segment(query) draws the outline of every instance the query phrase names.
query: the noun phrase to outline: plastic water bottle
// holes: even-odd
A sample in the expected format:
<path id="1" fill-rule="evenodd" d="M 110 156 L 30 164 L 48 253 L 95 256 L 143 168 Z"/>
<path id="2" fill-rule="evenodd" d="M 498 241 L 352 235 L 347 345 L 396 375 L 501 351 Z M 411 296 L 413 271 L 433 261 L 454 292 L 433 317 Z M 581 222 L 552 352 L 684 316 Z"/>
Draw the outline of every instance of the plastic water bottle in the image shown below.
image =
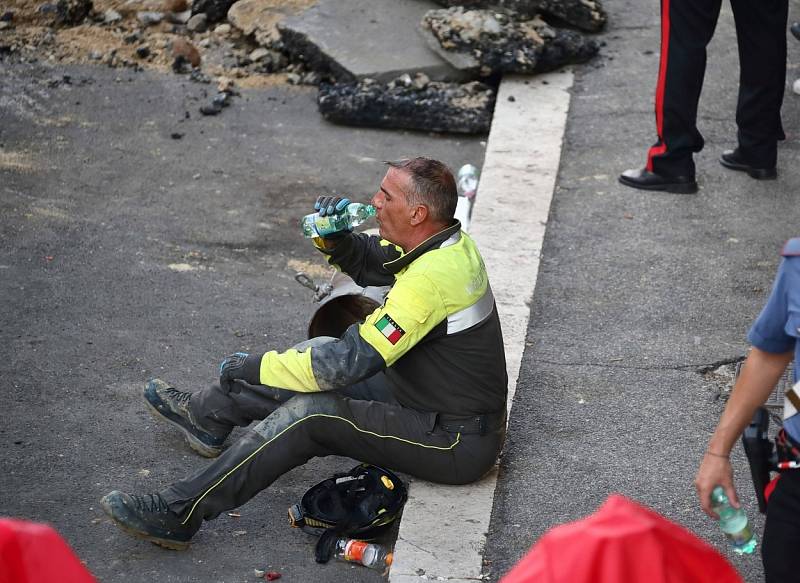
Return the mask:
<path id="1" fill-rule="evenodd" d="M 478 168 L 471 164 L 465 164 L 459 170 L 457 176 L 457 183 L 458 199 L 455 214 L 455 218 L 461 222 L 463 230 L 468 231 L 471 219 L 472 208 L 474 204 L 476 192 L 478 186 L 479 172 Z"/>
<path id="2" fill-rule="evenodd" d="M 380 545 L 363 541 L 345 538 L 339 538 L 336 542 L 333 555 L 338 559 L 349 562 L 357 563 L 372 569 L 381 570 L 387 569 L 392 564 L 393 554 Z"/>
<path id="3" fill-rule="evenodd" d="M 318 213 L 312 213 L 305 216 L 301 222 L 301 226 L 303 234 L 306 238 L 310 238 L 324 236 L 341 231 L 349 230 L 363 223 L 368 219 L 376 215 L 376 209 L 372 205 L 359 203 L 350 203 L 346 208 L 345 212 L 339 213 L 329 216 L 320 217 Z"/>
<path id="4" fill-rule="evenodd" d="M 728 539 L 736 553 L 743 554 L 750 554 L 756 549 L 757 539 L 752 530 L 745 512 L 742 508 L 736 508 L 731 505 L 724 489 L 720 486 L 716 486 L 711 495 L 713 509 L 720 517 L 719 524 L 722 531 Z"/>

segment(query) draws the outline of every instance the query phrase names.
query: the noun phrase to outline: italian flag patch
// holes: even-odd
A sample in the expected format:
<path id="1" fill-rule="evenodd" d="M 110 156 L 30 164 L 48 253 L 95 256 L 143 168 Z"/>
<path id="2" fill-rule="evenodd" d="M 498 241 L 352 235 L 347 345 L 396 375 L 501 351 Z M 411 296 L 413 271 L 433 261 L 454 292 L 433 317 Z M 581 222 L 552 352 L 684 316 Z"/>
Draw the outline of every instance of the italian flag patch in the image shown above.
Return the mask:
<path id="1" fill-rule="evenodd" d="M 387 339 L 394 346 L 406 332 L 387 314 L 385 314 L 376 322 L 375 326 Z"/>

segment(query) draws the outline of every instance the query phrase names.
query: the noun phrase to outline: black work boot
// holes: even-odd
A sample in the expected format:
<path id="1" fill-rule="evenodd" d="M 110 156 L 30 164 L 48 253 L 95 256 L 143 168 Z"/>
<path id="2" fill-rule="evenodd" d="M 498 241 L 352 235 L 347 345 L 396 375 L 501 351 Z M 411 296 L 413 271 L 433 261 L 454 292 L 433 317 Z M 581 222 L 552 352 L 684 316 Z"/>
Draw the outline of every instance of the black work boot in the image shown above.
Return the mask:
<path id="1" fill-rule="evenodd" d="M 185 550 L 189 545 L 190 540 L 199 528 L 201 520 L 193 524 L 183 524 L 181 518 L 169 509 L 168 505 L 159 493 L 142 495 L 128 494 L 118 491 L 113 491 L 101 499 L 100 504 L 102 508 L 112 519 L 116 525 L 129 534 L 139 537 L 166 548 L 176 550 Z"/>
<path id="2" fill-rule="evenodd" d="M 151 412 L 157 419 L 166 421 L 181 430 L 185 436 L 190 447 L 202 456 L 212 458 L 219 456 L 222 451 L 222 446 L 228 434 L 217 436 L 202 428 L 192 416 L 189 405 L 191 397 L 191 393 L 178 390 L 159 379 L 152 379 L 146 384 L 143 396 Z"/>

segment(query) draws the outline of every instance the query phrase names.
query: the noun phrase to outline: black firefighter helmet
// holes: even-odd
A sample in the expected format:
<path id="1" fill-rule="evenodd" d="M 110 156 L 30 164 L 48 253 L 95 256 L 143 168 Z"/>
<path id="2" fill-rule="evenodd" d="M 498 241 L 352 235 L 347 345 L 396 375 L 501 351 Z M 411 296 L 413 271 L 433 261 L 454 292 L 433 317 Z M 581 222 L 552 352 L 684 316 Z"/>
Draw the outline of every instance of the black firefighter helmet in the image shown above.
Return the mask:
<path id="1" fill-rule="evenodd" d="M 328 539 L 332 535 L 370 540 L 380 536 L 399 515 L 407 499 L 407 487 L 397 475 L 390 471 L 371 464 L 362 463 L 345 473 L 339 473 L 315 485 L 304 494 L 300 504 L 293 504 L 288 511 L 289 524 Z"/>

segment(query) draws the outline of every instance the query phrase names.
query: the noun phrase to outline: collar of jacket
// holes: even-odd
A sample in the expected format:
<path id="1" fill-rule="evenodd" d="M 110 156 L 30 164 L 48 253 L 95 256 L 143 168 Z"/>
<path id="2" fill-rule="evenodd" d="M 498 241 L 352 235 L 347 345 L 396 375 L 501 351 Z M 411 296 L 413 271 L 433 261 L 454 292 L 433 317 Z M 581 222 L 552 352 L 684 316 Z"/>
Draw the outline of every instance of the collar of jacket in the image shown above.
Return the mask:
<path id="1" fill-rule="evenodd" d="M 382 264 L 391 274 L 396 274 L 409 265 L 423 254 L 433 249 L 437 248 L 454 234 L 460 231 L 461 227 L 460 221 L 456 220 L 453 225 L 433 235 L 402 256 L 392 261 Z"/>

